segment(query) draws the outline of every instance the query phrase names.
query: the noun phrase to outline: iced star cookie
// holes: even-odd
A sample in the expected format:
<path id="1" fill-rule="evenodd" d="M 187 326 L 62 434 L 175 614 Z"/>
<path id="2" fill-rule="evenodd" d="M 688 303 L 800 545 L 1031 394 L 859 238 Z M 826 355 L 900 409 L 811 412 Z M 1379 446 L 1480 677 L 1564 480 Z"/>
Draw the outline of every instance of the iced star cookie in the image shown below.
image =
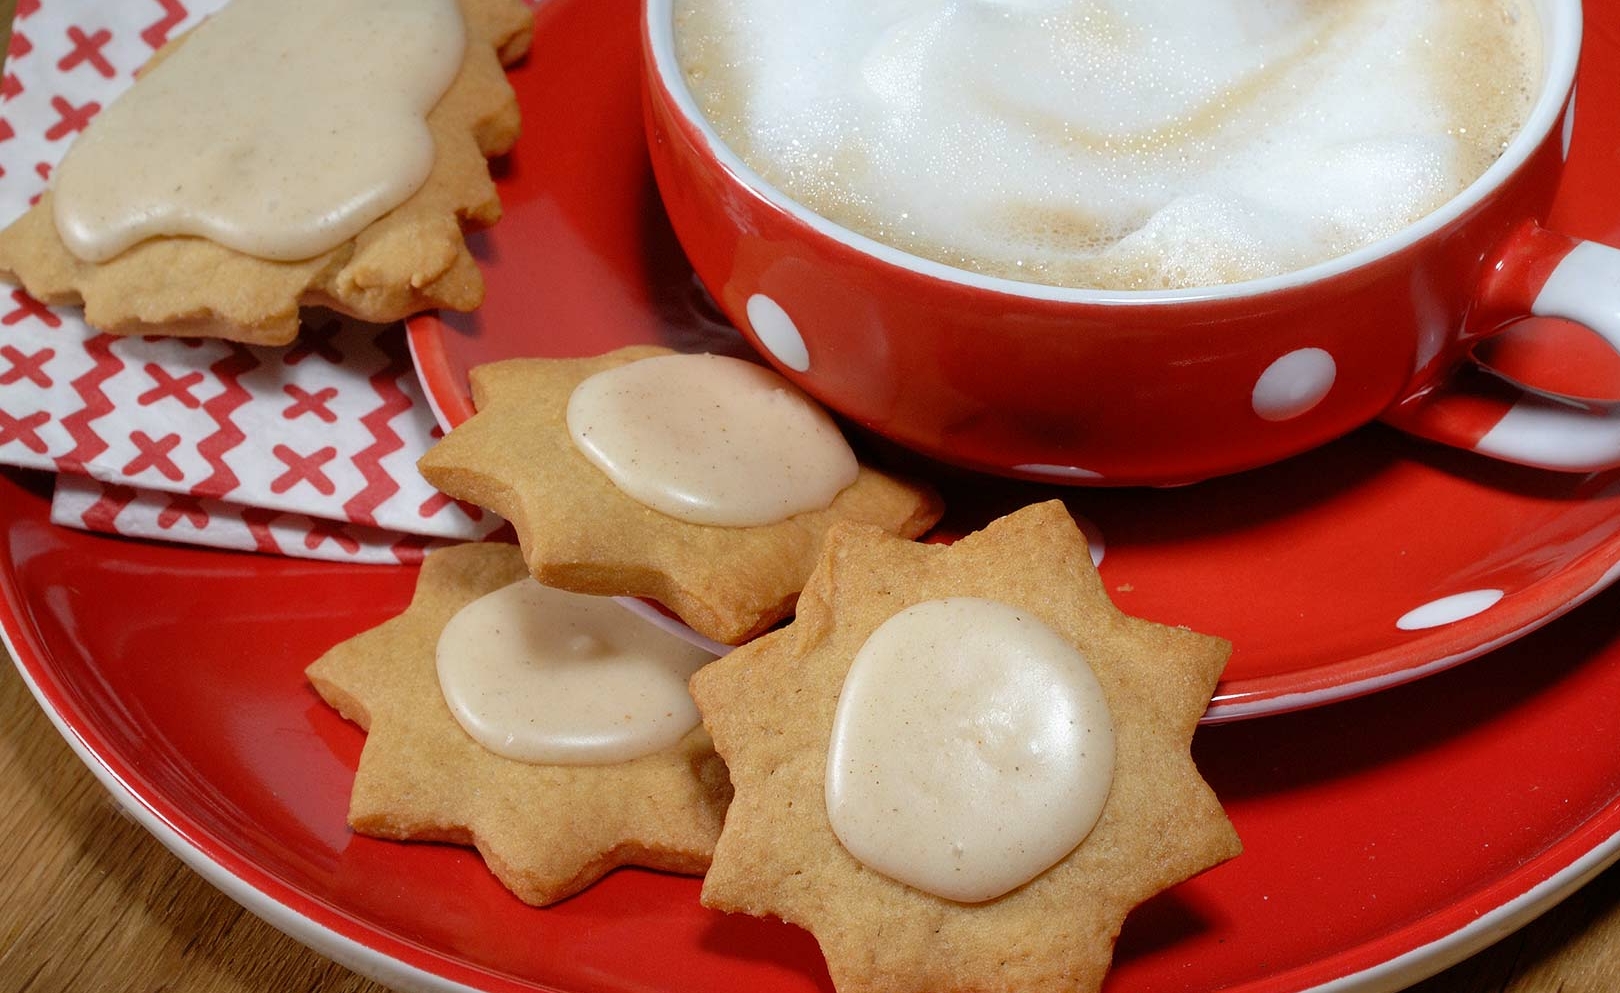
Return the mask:
<path id="1" fill-rule="evenodd" d="M 594 358 L 509 360 L 473 369 L 470 375 L 477 414 L 422 457 L 418 467 L 429 482 L 452 497 L 492 509 L 514 525 L 532 575 L 547 585 L 586 594 L 646 597 L 666 606 L 695 630 L 722 643 L 739 644 L 789 615 L 829 528 L 840 522 L 868 524 L 903 538 L 915 538 L 937 522 L 942 507 L 934 491 L 858 463 L 829 417 L 785 380 L 752 363 L 716 356 L 683 355 L 641 345 Z"/>
<path id="2" fill-rule="evenodd" d="M 368 732 L 351 796 L 349 823 L 359 833 L 387 838 L 441 841 L 475 846 L 498 879 L 528 904 L 544 905 L 572 895 L 620 864 L 699 874 L 707 866 L 730 794 L 729 780 L 685 692 L 685 679 L 709 656 L 639 621 L 616 604 L 545 589 L 528 577 L 518 549 L 506 544 L 468 544 L 437 551 L 423 565 L 413 600 L 405 613 L 336 647 L 308 667 L 307 676 L 325 700 Z"/>
<path id="3" fill-rule="evenodd" d="M 1096 990 L 1109 966 L 1115 939 L 1127 912 L 1156 893 L 1238 853 L 1239 839 L 1188 755 L 1190 740 L 1229 653 L 1225 641 L 1124 616 L 1111 604 L 1091 562 L 1086 540 L 1059 502 L 1024 508 L 947 547 L 900 541 L 866 527 L 839 527 L 829 538 L 792 621 L 698 672 L 691 689 L 737 790 L 701 894 L 705 906 L 784 919 L 815 934 L 840 993 L 967 993 Z"/>
<path id="4" fill-rule="evenodd" d="M 483 281 L 462 234 L 495 223 L 501 208 L 485 159 L 509 151 L 518 133 L 518 107 L 502 68 L 527 52 L 533 16 L 520 0 L 237 0 L 159 52 L 129 91 L 99 114 L 54 173 L 51 191 L 0 235 L 0 272 L 46 303 L 83 306 L 88 324 L 113 334 L 217 337 L 261 345 L 285 344 L 297 335 L 300 306 L 321 306 L 380 324 L 435 306 L 467 311 L 482 303 Z"/>

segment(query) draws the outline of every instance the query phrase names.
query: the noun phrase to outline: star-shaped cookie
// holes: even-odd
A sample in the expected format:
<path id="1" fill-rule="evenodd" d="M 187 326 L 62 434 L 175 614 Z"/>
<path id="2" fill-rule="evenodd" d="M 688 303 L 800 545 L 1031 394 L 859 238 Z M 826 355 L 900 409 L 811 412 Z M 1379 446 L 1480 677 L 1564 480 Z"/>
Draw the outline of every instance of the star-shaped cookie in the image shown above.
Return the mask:
<path id="1" fill-rule="evenodd" d="M 501 757 L 479 745 L 459 725 L 444 700 L 436 673 L 435 650 L 440 632 L 462 607 L 527 575 L 517 548 L 494 543 L 455 546 L 430 554 L 422 568 L 412 603 L 402 615 L 337 646 L 307 668 L 307 675 L 325 700 L 368 732 L 351 797 L 349 823 L 357 832 L 386 838 L 442 841 L 476 846 L 498 879 L 525 902 L 544 906 L 577 892 L 619 865 L 635 865 L 695 875 L 706 869 L 731 791 L 726 772 L 701 726 L 664 751 L 619 764 L 570 766 L 531 764 Z"/>
<path id="2" fill-rule="evenodd" d="M 1092 564 L 1086 540 L 1059 502 L 1027 507 L 948 547 L 900 541 L 866 527 L 839 527 L 831 535 L 792 622 L 702 669 L 692 679 L 692 691 L 737 790 L 701 896 L 706 906 L 787 920 L 814 933 L 841 993 L 988 993 L 992 991 L 1093 991 L 1111 963 L 1113 943 L 1128 910 L 1167 887 L 1239 853 L 1237 835 L 1189 757 L 1190 740 L 1229 652 L 1225 641 L 1125 616 L 1111 604 Z M 840 692 L 857 650 L 880 624 L 908 606 L 945 597 L 986 597 L 1031 613 L 1080 650 L 1101 684 L 1114 724 L 1116 754 L 1113 781 L 1099 822 L 1079 846 L 1038 877 L 998 898 L 972 906 L 931 895 L 871 870 L 846 851 L 831 828 L 824 796 L 828 748 Z"/>
<path id="3" fill-rule="evenodd" d="M 532 575 L 546 585 L 586 594 L 645 597 L 662 603 L 698 632 L 726 644 L 739 644 L 789 615 L 829 528 L 840 522 L 863 523 L 909 539 L 922 534 L 937 521 L 942 507 L 934 491 L 863 465 L 857 478 L 825 510 L 803 513 L 773 525 L 726 527 L 688 523 L 649 508 L 623 493 L 575 447 L 567 427 L 567 405 L 575 386 L 596 373 L 641 359 L 671 353 L 659 347 L 637 346 L 592 358 L 510 360 L 474 368 L 470 376 L 477 414 L 434 447 L 418 463 L 424 477 L 447 495 L 494 510 L 514 526 Z"/>
<path id="4" fill-rule="evenodd" d="M 460 72 L 426 119 L 435 143 L 435 163 L 425 182 L 411 197 L 340 246 L 307 260 L 288 262 L 257 258 L 196 237 L 151 238 L 100 264 L 81 260 L 68 250 L 57 231 L 50 192 L 0 235 L 0 269 L 43 303 L 83 306 L 89 325 L 112 334 L 217 337 L 257 345 L 281 345 L 297 337 L 300 306 L 323 306 L 369 322 L 388 323 L 433 307 L 470 311 L 483 301 L 483 279 L 464 241 L 463 230 L 490 226 L 502 211 L 485 159 L 508 152 L 518 136 L 519 116 L 516 98 L 502 68 L 521 59 L 528 49 L 534 16 L 520 0 L 460 0 L 468 44 Z M 153 57 L 153 65 L 186 40 L 183 35 Z"/>

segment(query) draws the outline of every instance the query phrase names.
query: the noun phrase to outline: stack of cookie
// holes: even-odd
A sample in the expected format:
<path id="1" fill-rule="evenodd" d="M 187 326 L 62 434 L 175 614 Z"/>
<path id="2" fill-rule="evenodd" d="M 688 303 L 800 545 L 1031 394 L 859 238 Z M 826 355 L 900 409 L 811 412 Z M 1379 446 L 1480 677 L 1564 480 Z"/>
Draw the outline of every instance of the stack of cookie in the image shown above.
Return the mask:
<path id="1" fill-rule="evenodd" d="M 371 731 L 356 780 L 350 823 L 367 834 L 470 842 L 520 898 L 541 905 L 569 896 L 618 864 L 705 873 L 704 905 L 791 921 L 815 933 L 840 990 L 1097 989 L 1125 914 L 1153 894 L 1238 853 L 1237 836 L 1189 758 L 1190 740 L 1230 650 L 1224 641 L 1124 616 L 1108 600 L 1083 535 L 1060 502 L 1032 505 L 950 545 L 917 543 L 942 513 L 934 491 L 858 462 L 825 414 L 783 379 L 743 361 L 634 348 L 588 359 L 509 361 L 473 370 L 476 415 L 421 460 L 423 475 L 450 495 L 491 508 L 514 523 L 521 547 L 468 546 L 434 554 L 404 615 L 335 649 L 308 669 L 322 696 Z M 591 617 L 605 595 L 650 598 L 726 654 L 693 659 L 691 644 L 624 613 L 604 627 Z M 694 708 L 659 735 L 651 727 L 683 707 L 662 696 L 688 672 Z M 570 599 L 553 608 L 522 607 L 525 586 Z M 466 668 L 508 672 L 471 688 Z M 654 634 L 653 661 L 624 643 Z"/>
<path id="2" fill-rule="evenodd" d="M 90 325 L 110 334 L 212 337 L 265 346 L 290 343 L 298 334 L 300 306 L 320 306 L 370 322 L 389 322 L 428 308 L 470 309 L 482 302 L 483 283 L 462 232 L 496 222 L 501 209 L 485 158 L 509 151 L 518 134 L 519 108 L 501 67 L 521 59 L 529 45 L 533 19 L 521 0 L 422 0 L 389 10 L 369 0 L 238 1 L 158 51 L 137 84 L 96 118 L 54 172 L 52 189 L 0 235 L 0 269 L 46 305 L 82 305 Z"/>

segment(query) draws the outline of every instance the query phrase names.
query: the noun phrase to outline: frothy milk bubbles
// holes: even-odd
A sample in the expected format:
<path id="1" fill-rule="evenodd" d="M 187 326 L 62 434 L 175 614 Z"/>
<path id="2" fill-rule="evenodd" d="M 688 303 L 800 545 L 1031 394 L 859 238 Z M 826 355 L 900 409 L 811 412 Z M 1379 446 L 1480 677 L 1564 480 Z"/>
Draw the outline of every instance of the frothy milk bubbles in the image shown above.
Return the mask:
<path id="1" fill-rule="evenodd" d="M 797 0 L 676 0 L 675 27 L 679 59 L 699 105 L 727 143 L 769 182 L 830 220 L 915 254 L 986 274 L 1067 286 L 1134 290 L 1212 285 L 1282 273 L 1334 257 L 1393 233 L 1455 196 L 1494 161 L 1528 115 L 1540 73 L 1540 35 L 1529 4 L 1517 0 Z"/>

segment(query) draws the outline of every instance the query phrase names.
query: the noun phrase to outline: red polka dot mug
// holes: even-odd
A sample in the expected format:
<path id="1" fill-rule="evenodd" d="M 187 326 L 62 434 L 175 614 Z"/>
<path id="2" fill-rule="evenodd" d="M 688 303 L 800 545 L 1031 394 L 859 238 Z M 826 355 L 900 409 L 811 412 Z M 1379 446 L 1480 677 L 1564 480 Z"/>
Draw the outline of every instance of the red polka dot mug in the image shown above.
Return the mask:
<path id="1" fill-rule="evenodd" d="M 1544 83 L 1526 124 L 1488 171 L 1451 202 L 1391 238 L 1292 273 L 1201 290 L 1101 291 L 1036 285 L 970 273 L 901 252 L 831 223 L 775 190 L 729 150 L 699 112 L 676 61 L 670 0 L 647 0 L 643 28 L 646 121 L 654 173 L 671 223 L 700 279 L 733 323 L 787 377 L 851 421 L 932 458 L 1001 475 L 1088 485 L 1176 485 L 1265 464 L 1317 446 L 1377 418 L 1421 437 L 1530 465 L 1581 472 L 1620 465 L 1620 413 L 1612 416 L 1533 391 L 1515 390 L 1471 372 L 1475 345 L 1527 315 L 1557 316 L 1585 323 L 1620 351 L 1620 252 L 1541 229 L 1569 149 L 1581 24 L 1579 0 L 1540 0 Z"/>

